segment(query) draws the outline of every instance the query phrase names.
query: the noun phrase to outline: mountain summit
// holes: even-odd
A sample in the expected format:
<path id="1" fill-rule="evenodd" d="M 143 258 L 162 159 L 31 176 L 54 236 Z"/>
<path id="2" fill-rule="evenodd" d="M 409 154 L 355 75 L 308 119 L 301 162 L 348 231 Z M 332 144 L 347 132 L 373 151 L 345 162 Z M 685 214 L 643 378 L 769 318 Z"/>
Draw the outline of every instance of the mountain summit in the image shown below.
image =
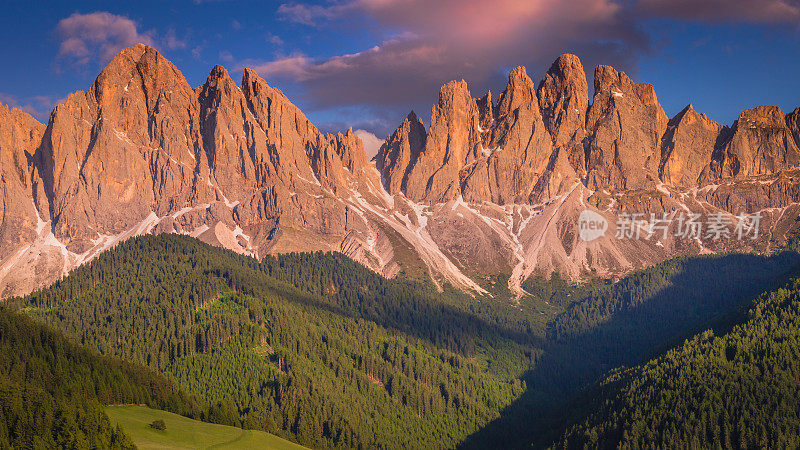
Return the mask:
<path id="1" fill-rule="evenodd" d="M 512 70 L 496 104 L 490 91 L 476 100 L 463 79 L 442 85 L 428 129 L 412 111 L 385 142 L 373 162 L 367 161 L 361 141 L 353 132 L 322 134 L 287 97 L 248 68 L 238 86 L 222 66 L 215 66 L 202 86 L 192 88 L 177 68 L 153 48 L 140 44 L 121 51 L 102 71 L 87 92 L 75 92 L 54 109 L 46 126 L 21 111 L 0 106 L 0 149 L 3 217 L 0 226 L 0 294 L 4 297 L 26 293 L 50 283 L 124 239 L 146 233 L 181 233 L 258 258 L 272 252 L 338 250 L 386 276 L 419 276 L 474 292 L 485 292 L 490 277 L 503 276 L 519 296 L 526 278 L 556 272 L 568 279 L 621 274 L 677 255 L 731 250 L 768 251 L 781 247 L 796 227 L 800 154 L 800 109 L 786 115 L 777 107 L 762 106 L 746 111 L 728 128 L 689 107 L 668 120 L 651 85 L 635 81 L 611 67 L 599 66 L 594 73 L 594 95 L 590 104 L 586 76 L 580 60 L 574 55 L 560 55 L 537 86 L 523 66 Z M 749 241 L 680 240 L 674 238 L 630 240 L 613 239 L 618 213 L 662 214 L 676 211 L 710 214 L 762 212 L 762 237 Z M 607 235 L 585 243 L 576 232 L 579 215 L 586 208 L 605 218 L 610 224 Z"/>

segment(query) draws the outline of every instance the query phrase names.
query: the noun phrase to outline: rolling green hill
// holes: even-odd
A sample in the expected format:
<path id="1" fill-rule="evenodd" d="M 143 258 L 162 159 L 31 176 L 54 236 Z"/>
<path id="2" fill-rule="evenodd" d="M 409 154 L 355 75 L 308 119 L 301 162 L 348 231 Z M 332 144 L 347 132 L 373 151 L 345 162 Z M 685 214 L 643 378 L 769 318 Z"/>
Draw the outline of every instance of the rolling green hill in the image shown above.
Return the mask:
<path id="1" fill-rule="evenodd" d="M 304 449 L 301 446 L 264 432 L 202 422 L 171 413 L 141 406 L 112 406 L 104 408 L 114 426 L 119 425 L 140 450 L 153 449 L 246 449 L 287 450 Z M 156 420 L 163 420 L 166 426 L 166 430 L 160 431 L 153 428 L 149 425 Z"/>

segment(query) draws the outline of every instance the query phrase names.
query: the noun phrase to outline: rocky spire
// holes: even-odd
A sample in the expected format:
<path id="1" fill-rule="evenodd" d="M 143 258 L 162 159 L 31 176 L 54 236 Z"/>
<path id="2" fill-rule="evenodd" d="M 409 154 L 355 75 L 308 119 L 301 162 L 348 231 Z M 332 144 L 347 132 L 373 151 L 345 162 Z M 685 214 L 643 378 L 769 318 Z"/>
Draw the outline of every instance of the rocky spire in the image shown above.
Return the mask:
<path id="1" fill-rule="evenodd" d="M 528 76 L 524 67 L 520 66 L 512 70 L 509 74 L 507 86 L 500 98 L 496 112 L 496 117 L 488 145 L 481 148 L 481 157 L 471 166 L 466 168 L 463 183 L 464 198 L 469 201 L 489 201 L 500 204 L 515 202 L 524 203 L 528 202 L 538 178 L 543 174 L 551 155 L 551 141 L 543 123 L 533 81 Z"/>
<path id="2" fill-rule="evenodd" d="M 470 94 L 465 80 L 448 82 L 440 90 L 438 104 L 433 107 L 431 123 L 427 137 L 425 149 L 419 156 L 407 177 L 405 194 L 414 200 L 434 203 L 443 202 L 457 198 L 460 194 L 460 186 L 459 173 L 461 168 L 475 160 L 480 144 L 479 126 L 480 116 L 476 102 Z"/>
<path id="3" fill-rule="evenodd" d="M 487 93 L 476 102 L 479 110 L 480 116 L 480 125 L 483 130 L 489 130 L 491 127 L 494 120 L 494 104 L 493 106 L 491 91 L 487 91 Z"/>
<path id="4" fill-rule="evenodd" d="M 554 147 L 564 149 L 572 166 L 581 173 L 585 172 L 585 154 L 582 141 L 586 134 L 585 129 L 586 114 L 588 107 L 588 87 L 584 70 L 578 57 L 571 54 L 563 54 L 552 65 L 538 88 L 539 100 L 545 126 L 552 136 Z"/>
<path id="5" fill-rule="evenodd" d="M 217 65 L 211 71 L 199 94 L 201 128 L 203 132 L 203 145 L 208 158 L 214 183 L 221 191 L 221 198 L 237 198 L 253 191 L 261 180 L 256 177 L 256 166 L 262 163 L 269 163 L 265 134 L 262 128 L 258 126 L 242 91 L 231 78 L 224 67 Z M 272 170 L 259 170 L 259 173 L 268 173 Z"/>
<path id="6" fill-rule="evenodd" d="M 46 221 L 50 218 L 47 203 L 36 169 L 30 166 L 35 152 L 41 140 L 45 127 L 28 114 L 20 110 L 6 107 L 0 103 L 0 179 L 3 183 L 0 197 L 0 255 L 6 255 L 21 245 L 30 243 L 35 239 L 40 220 Z M 43 202 L 36 205 L 36 196 Z M 38 215 L 41 208 L 42 215 Z"/>
<path id="7" fill-rule="evenodd" d="M 788 129 L 790 130 L 795 140 L 797 147 L 800 148 L 800 106 L 790 113 L 786 115 L 786 120 Z"/>
<path id="8" fill-rule="evenodd" d="M 391 194 L 397 194 L 405 191 L 405 181 L 408 174 L 415 163 L 419 155 L 425 147 L 427 135 L 423 123 L 412 110 L 400 125 L 381 147 L 375 159 L 376 167 L 382 175 L 385 189 Z"/>
<path id="9" fill-rule="evenodd" d="M 244 69 L 241 87 L 249 108 L 260 126 L 266 133 L 270 161 L 280 179 L 288 183 L 293 177 L 300 176 L 310 180 L 314 176 L 309 158 L 309 152 L 318 142 L 320 133 L 317 129 L 295 105 L 279 90 L 270 86 L 251 69 Z"/>
<path id="10" fill-rule="evenodd" d="M 588 106 L 588 87 L 584 70 L 578 57 L 571 54 L 563 54 L 552 64 L 538 90 L 544 123 L 551 135 L 556 146 L 562 146 L 571 140 L 576 134 L 580 136 L 583 132 L 585 124 L 585 117 Z"/>
<path id="11" fill-rule="evenodd" d="M 662 160 L 659 171 L 661 179 L 668 184 L 684 187 L 693 187 L 697 185 L 701 174 L 711 159 L 723 129 L 723 126 L 710 119 L 704 114 L 696 113 L 691 104 L 669 121 L 662 145 Z"/>
<path id="12" fill-rule="evenodd" d="M 539 106 L 534 84 L 528 75 L 524 66 L 518 66 L 509 73 L 507 86 L 500 98 L 497 109 L 497 116 L 505 116 L 522 107 L 532 106 L 535 104 L 538 110 Z"/>
<path id="13" fill-rule="evenodd" d="M 645 187 L 649 181 L 657 178 L 657 172 L 660 161 L 660 145 L 668 120 L 657 99 L 653 86 L 649 84 L 635 84 L 624 72 L 620 72 L 609 66 L 598 66 L 595 71 L 595 96 L 587 116 L 587 131 L 589 135 L 588 159 L 587 163 L 589 187 L 593 189 L 628 189 Z"/>

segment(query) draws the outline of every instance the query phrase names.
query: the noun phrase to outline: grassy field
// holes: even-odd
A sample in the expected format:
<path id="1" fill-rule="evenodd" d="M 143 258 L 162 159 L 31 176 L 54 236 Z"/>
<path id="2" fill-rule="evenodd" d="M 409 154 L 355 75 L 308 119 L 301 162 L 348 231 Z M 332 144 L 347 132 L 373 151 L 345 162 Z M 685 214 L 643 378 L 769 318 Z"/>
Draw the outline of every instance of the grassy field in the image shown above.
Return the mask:
<path id="1" fill-rule="evenodd" d="M 302 449 L 303 447 L 268 433 L 196 421 L 171 413 L 139 406 L 112 406 L 105 409 L 113 425 L 119 424 L 140 449 L 255 449 Z M 155 430 L 148 425 L 158 419 L 164 420 L 167 428 L 163 431 Z"/>

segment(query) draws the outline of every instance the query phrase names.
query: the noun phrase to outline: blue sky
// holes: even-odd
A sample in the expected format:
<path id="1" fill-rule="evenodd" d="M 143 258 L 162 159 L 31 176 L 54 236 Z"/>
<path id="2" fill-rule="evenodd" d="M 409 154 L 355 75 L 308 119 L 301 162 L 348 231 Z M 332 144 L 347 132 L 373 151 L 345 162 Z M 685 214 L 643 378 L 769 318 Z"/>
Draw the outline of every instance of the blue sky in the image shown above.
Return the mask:
<path id="1" fill-rule="evenodd" d="M 352 126 L 383 136 L 396 126 L 410 109 L 416 110 L 426 123 L 440 84 L 453 79 L 466 79 L 475 97 L 491 89 L 497 98 L 510 68 L 523 64 L 536 83 L 559 53 L 576 53 L 584 62 L 590 85 L 595 64 L 610 64 L 629 73 L 635 81 L 652 83 L 669 117 L 689 103 L 723 124 L 732 124 L 741 110 L 763 104 L 776 104 L 788 112 L 800 105 L 800 0 L 531 0 L 522 3 L 517 0 L 359 0 L 278 2 L 194 1 L 142 1 L 123 4 L 99 1 L 51 2 L 4 1 L 0 18 L 0 58 L 4 62 L 0 77 L 0 102 L 28 110 L 45 122 L 53 105 L 73 91 L 86 89 L 116 50 L 140 41 L 152 44 L 177 65 L 192 86 L 202 84 L 213 64 L 223 64 L 238 82 L 243 67 L 253 67 L 269 83 L 283 90 L 316 124 L 328 132 Z"/>

